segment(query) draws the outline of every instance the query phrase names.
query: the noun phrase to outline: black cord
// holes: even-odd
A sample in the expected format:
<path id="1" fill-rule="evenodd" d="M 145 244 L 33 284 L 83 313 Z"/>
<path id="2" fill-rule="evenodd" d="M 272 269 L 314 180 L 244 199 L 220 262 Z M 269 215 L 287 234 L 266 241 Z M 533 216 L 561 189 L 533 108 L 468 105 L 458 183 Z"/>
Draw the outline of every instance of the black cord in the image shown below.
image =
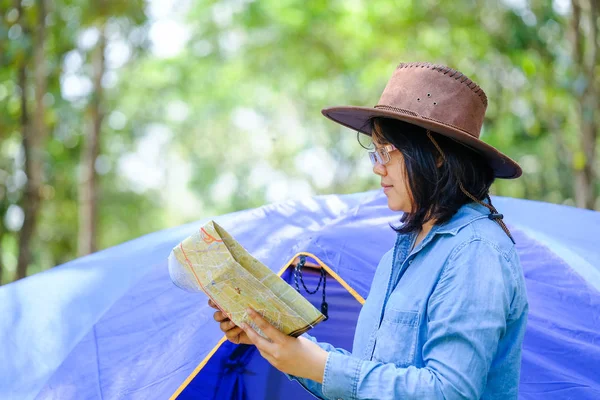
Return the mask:
<path id="1" fill-rule="evenodd" d="M 322 295 L 321 312 L 325 317 L 326 321 L 328 318 L 328 304 L 326 301 L 326 273 L 324 269 L 320 267 L 320 277 L 316 289 L 312 291 L 308 289 L 303 279 L 302 269 L 305 265 L 306 261 L 306 256 L 301 255 L 299 261 L 294 270 L 294 278 L 296 289 L 300 293 L 300 286 L 298 281 L 298 277 L 300 277 L 300 281 L 305 291 L 309 294 L 314 294 L 318 291 L 321 286 L 321 283 L 323 283 Z"/>
<path id="2" fill-rule="evenodd" d="M 323 280 L 325 275 L 323 269 L 320 270 L 321 274 L 320 273 L 320 278 L 316 288 L 314 291 L 309 290 L 306 285 L 303 279 L 302 272 L 302 268 L 305 266 L 306 258 L 305 256 L 300 256 L 300 261 L 297 265 L 295 269 L 295 282 L 297 290 L 300 292 L 298 281 L 298 276 L 300 276 L 300 280 L 306 292 L 310 294 L 314 294 L 318 291 Z"/>

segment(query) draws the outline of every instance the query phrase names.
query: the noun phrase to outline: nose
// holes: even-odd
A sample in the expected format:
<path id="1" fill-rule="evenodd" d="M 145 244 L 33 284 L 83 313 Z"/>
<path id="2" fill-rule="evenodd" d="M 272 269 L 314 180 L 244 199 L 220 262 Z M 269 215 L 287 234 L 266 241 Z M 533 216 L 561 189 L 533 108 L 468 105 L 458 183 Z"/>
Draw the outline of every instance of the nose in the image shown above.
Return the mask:
<path id="1" fill-rule="evenodd" d="M 381 164 L 377 162 L 373 167 L 373 172 L 377 175 L 382 176 L 382 177 L 387 175 L 387 171 L 384 165 Z"/>

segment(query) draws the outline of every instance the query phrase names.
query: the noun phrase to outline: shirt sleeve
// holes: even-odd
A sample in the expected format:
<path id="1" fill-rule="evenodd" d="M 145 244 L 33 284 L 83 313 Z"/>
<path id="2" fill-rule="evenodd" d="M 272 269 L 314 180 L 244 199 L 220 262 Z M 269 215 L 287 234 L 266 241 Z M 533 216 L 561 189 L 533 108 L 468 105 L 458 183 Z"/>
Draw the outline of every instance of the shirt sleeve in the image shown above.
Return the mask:
<path id="1" fill-rule="evenodd" d="M 394 364 L 363 360 L 337 352 L 330 352 L 326 364 L 322 392 L 326 399 L 364 399 L 369 398 L 392 399 L 479 399 L 485 389 L 489 368 L 497 350 L 499 340 L 505 331 L 514 285 L 508 265 L 510 261 L 490 243 L 477 239 L 464 243 L 455 250 L 447 262 L 428 302 L 427 325 L 427 339 L 422 348 L 423 368 L 412 366 L 401 368 Z"/>
<path id="2" fill-rule="evenodd" d="M 322 384 L 312 380 L 295 376 L 289 374 L 285 374 L 290 380 L 294 380 L 301 384 L 304 388 L 310 392 L 315 396 L 321 399 L 325 399 L 325 398 L 322 392 Z M 341 348 L 337 348 L 328 343 L 323 343 L 319 342 L 312 336 L 305 333 L 301 336 L 315 343 L 330 354 L 333 353 L 341 354 L 346 356 L 350 356 L 352 354 L 346 350 Z"/>

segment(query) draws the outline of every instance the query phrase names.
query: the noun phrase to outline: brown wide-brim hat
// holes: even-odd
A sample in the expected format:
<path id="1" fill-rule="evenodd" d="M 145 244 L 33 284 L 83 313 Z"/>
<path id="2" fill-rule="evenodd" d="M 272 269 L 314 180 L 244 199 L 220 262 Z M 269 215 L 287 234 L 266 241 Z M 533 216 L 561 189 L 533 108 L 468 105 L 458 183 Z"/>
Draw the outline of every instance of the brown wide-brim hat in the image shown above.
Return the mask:
<path id="1" fill-rule="evenodd" d="M 513 179 L 521 176 L 522 170 L 516 162 L 493 147 L 479 139 L 487 104 L 487 97 L 480 87 L 463 74 L 446 66 L 427 63 L 401 63 L 396 69 L 385 88 L 377 105 L 373 107 L 341 106 L 325 108 L 321 111 L 326 117 L 346 127 L 371 135 L 369 120 L 374 117 L 385 117 L 400 120 L 419 126 L 450 138 L 481 154 L 488 162 L 497 178 Z"/>

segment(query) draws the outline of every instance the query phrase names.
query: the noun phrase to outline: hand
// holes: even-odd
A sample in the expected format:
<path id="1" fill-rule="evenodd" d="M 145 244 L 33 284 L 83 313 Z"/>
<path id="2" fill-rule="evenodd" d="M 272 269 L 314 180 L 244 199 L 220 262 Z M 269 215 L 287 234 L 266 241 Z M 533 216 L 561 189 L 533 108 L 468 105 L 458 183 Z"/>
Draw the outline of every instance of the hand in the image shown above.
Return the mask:
<path id="1" fill-rule="evenodd" d="M 209 306 L 217 310 L 213 316 L 216 321 L 220 323 L 220 329 L 224 332 L 227 339 L 231 342 L 235 344 L 253 344 L 249 339 L 245 332 L 232 321 L 228 317 L 226 314 L 219 310 L 218 306 L 211 300 L 209 298 Z"/>
<path id="2" fill-rule="evenodd" d="M 296 376 L 313 380 L 322 384 L 328 353 L 316 344 L 305 338 L 296 338 L 285 335 L 268 322 L 259 314 L 255 311 L 250 309 L 247 311 L 249 316 L 259 329 L 267 336 L 268 340 L 261 336 L 251 327 L 247 324 L 242 324 L 242 328 L 246 334 L 249 341 L 255 345 L 266 360 L 277 369 L 285 373 Z"/>

